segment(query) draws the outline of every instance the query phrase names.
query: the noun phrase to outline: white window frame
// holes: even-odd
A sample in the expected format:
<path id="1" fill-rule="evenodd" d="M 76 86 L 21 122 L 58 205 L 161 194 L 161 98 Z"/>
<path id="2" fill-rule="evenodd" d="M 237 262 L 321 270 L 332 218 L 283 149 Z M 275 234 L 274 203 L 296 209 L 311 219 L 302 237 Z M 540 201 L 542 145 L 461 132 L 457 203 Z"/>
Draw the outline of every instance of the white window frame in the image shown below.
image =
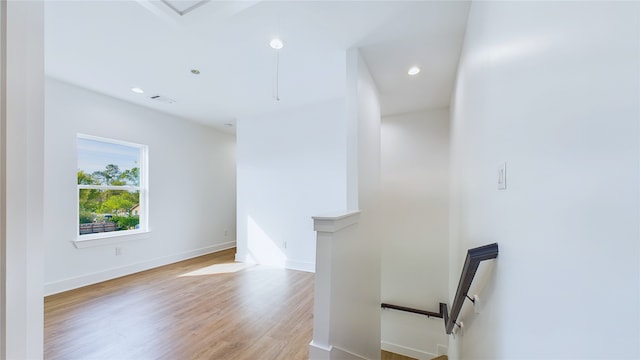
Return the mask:
<path id="1" fill-rule="evenodd" d="M 129 240 L 134 240 L 148 237 L 149 232 L 148 221 L 149 216 L 148 205 L 148 146 L 140 144 L 96 136 L 77 133 L 77 139 L 83 139 L 108 143 L 136 148 L 139 150 L 139 186 L 132 186 L 128 185 L 122 186 L 76 184 L 76 238 L 73 242 L 77 248 L 83 248 L 96 246 L 107 245 Z M 79 195 L 82 189 L 112 190 L 133 191 L 139 191 L 139 229 L 114 231 L 81 235 L 79 233 L 79 220 L 80 210 Z M 76 164 L 78 151 L 76 146 Z"/>

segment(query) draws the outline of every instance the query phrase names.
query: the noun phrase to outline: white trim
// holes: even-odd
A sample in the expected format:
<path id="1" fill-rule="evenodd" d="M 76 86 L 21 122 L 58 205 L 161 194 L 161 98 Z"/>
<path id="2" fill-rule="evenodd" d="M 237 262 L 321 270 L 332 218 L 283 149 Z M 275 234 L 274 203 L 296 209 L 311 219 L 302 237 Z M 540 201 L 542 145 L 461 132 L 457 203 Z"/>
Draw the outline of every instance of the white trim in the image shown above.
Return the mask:
<path id="1" fill-rule="evenodd" d="M 130 192 L 135 191 L 140 191 L 143 189 L 139 186 L 135 186 L 125 185 L 120 186 L 108 185 L 94 185 L 78 184 L 78 189 L 86 189 L 105 190 L 128 191 Z"/>
<path id="2" fill-rule="evenodd" d="M 143 230 L 149 231 L 150 208 L 149 205 L 149 149 L 148 145 L 144 145 L 141 149 L 140 168 L 140 174 L 139 185 L 141 189 L 139 193 L 139 204 L 140 208 L 139 215 L 139 228 Z"/>
<path id="3" fill-rule="evenodd" d="M 331 350 L 331 359 L 334 360 L 368 360 L 367 358 L 351 352 L 340 348 L 338 347 L 333 346 Z"/>
<path id="4" fill-rule="evenodd" d="M 332 346 L 326 346 L 317 344 L 312 340 L 309 345 L 309 360 L 330 360 L 331 356 Z"/>
<path id="5" fill-rule="evenodd" d="M 162 266 L 185 260 L 215 252 L 232 248 L 236 246 L 236 241 L 231 242 L 222 243 L 173 255 L 166 256 L 121 267 L 113 268 L 102 271 L 62 280 L 45 284 L 44 289 L 45 296 L 54 294 L 105 281 L 143 271 Z"/>
<path id="6" fill-rule="evenodd" d="M 314 340 L 309 345 L 309 359 L 312 360 L 368 360 L 367 358 L 343 349 L 329 345 L 325 346 L 314 343 Z"/>
<path id="7" fill-rule="evenodd" d="M 433 359 L 439 355 L 430 353 L 420 350 L 400 345 L 383 341 L 381 341 L 381 349 L 390 352 L 414 358 L 420 360 L 426 360 Z"/>
<path id="8" fill-rule="evenodd" d="M 251 264 L 255 264 L 287 269 L 292 270 L 302 271 L 315 273 L 315 263 L 298 261 L 289 259 L 285 260 L 285 264 L 271 264 L 269 263 L 261 264 L 257 262 L 248 254 L 242 254 L 238 252 L 235 255 L 235 261 L 245 263 Z"/>
<path id="9" fill-rule="evenodd" d="M 448 346 L 446 346 L 441 344 L 437 344 L 437 356 L 446 355 L 448 355 Z"/>
<path id="10" fill-rule="evenodd" d="M 130 142 L 115 139 L 91 135 L 80 133 L 78 133 L 76 137 L 88 140 L 103 142 L 119 145 L 138 148 L 139 149 L 143 149 L 147 147 L 147 145 Z"/>
<path id="11" fill-rule="evenodd" d="M 314 224 L 314 230 L 318 232 L 326 232 L 333 233 L 352 225 L 358 222 L 360 214 L 360 211 L 351 211 L 353 212 L 342 213 L 334 215 L 324 216 L 313 216 Z"/>
<path id="12" fill-rule="evenodd" d="M 127 241 L 146 239 L 150 237 L 150 232 L 141 230 L 123 230 L 121 231 L 116 231 L 93 234 L 81 235 L 77 239 L 72 241 L 75 247 L 79 249 L 98 246 L 110 245 Z"/>
<path id="13" fill-rule="evenodd" d="M 315 263 L 306 262 L 302 262 L 291 260 L 286 260 L 285 265 L 286 268 L 288 269 L 300 271 L 310 272 L 315 273 Z"/>

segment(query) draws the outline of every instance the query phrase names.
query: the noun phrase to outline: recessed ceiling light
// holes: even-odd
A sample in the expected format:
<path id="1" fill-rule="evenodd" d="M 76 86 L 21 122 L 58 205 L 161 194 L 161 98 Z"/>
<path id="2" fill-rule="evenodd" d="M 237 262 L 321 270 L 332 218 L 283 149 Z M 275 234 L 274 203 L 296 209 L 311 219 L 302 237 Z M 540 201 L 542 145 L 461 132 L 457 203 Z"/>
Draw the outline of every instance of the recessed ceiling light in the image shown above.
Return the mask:
<path id="1" fill-rule="evenodd" d="M 190 72 L 195 75 L 199 75 L 200 73 L 201 72 L 197 69 L 191 69 Z"/>
<path id="2" fill-rule="evenodd" d="M 138 87 L 135 87 L 131 88 L 131 91 L 138 94 L 143 94 L 144 92 L 144 90 Z"/>
<path id="3" fill-rule="evenodd" d="M 417 74 L 420 73 L 421 69 L 419 67 L 415 66 L 414 66 L 410 68 L 407 73 L 412 76 Z"/>
<path id="4" fill-rule="evenodd" d="M 284 45 L 282 40 L 278 38 L 271 39 L 270 46 L 274 49 L 278 50 L 284 47 L 282 46 Z"/>

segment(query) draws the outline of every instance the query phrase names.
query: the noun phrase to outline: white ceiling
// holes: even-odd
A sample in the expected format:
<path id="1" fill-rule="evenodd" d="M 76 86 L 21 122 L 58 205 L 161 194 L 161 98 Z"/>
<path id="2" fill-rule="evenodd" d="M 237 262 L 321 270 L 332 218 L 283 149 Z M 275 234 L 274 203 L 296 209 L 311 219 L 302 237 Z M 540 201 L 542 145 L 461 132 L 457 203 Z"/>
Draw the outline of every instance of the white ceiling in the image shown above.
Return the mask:
<path id="1" fill-rule="evenodd" d="M 45 66 L 48 75 L 101 93 L 230 131 L 234 130 L 224 125 L 239 118 L 339 97 L 345 94 L 345 52 L 352 47 L 360 48 L 380 91 L 384 115 L 422 109 L 448 106 L 465 29 L 469 3 L 460 1 L 385 2 L 379 1 L 231 1 L 131 0 L 122 1 L 48 1 L 45 8 Z M 269 48 L 269 41 L 276 36 L 282 38 L 286 45 L 280 52 L 279 101 L 275 101 L 276 50 Z M 413 64 L 422 66 L 422 73 L 411 78 L 406 72 Z M 176 100 L 173 104 L 161 103 L 148 97 L 160 95 Z M 145 94 L 136 94 L 130 91 L 133 86 L 145 89 Z M 190 69 L 200 69 L 200 75 L 192 75 Z"/>

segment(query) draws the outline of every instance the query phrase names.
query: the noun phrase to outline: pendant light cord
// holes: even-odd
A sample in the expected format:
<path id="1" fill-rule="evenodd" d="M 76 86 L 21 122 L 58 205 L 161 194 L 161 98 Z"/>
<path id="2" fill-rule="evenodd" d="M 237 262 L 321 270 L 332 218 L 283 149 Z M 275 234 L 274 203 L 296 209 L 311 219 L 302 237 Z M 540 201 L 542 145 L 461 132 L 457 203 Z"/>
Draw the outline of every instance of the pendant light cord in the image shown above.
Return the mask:
<path id="1" fill-rule="evenodd" d="M 279 94 L 279 50 L 276 50 L 276 98 L 275 96 L 276 101 L 280 101 Z"/>

